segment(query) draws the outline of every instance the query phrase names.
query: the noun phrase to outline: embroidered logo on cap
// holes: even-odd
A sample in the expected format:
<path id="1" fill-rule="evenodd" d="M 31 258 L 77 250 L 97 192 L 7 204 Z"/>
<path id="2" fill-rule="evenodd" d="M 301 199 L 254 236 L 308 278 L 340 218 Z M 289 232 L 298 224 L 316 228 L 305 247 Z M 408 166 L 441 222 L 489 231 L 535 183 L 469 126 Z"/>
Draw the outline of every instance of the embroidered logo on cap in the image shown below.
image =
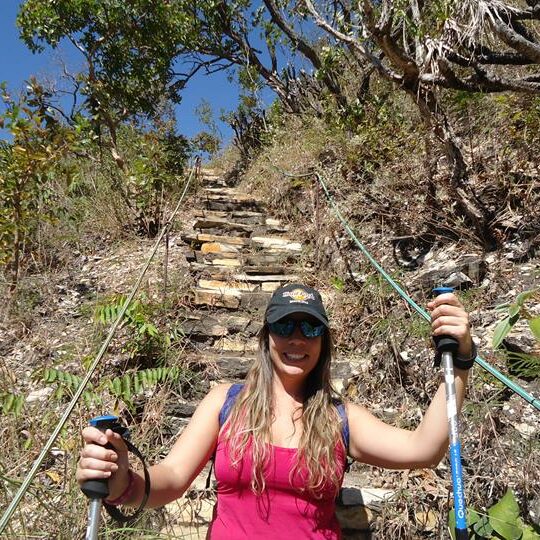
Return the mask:
<path id="1" fill-rule="evenodd" d="M 298 288 L 291 291 L 284 292 L 282 296 L 285 298 L 291 298 L 290 303 L 294 302 L 307 304 L 309 300 L 315 300 L 315 297 L 313 293 L 309 293 L 302 289 Z"/>

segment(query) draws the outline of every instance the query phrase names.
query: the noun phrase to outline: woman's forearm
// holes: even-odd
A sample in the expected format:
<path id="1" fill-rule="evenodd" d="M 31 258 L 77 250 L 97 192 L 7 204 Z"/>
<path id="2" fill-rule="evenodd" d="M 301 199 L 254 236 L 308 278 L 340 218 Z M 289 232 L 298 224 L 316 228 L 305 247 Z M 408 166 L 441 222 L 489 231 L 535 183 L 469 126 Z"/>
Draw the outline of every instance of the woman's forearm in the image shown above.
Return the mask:
<path id="1" fill-rule="evenodd" d="M 180 497 L 186 490 L 188 486 L 182 486 L 179 481 L 175 478 L 175 474 L 163 462 L 148 469 L 150 477 L 150 491 L 148 499 L 145 505 L 146 508 L 153 508 L 163 506 Z M 131 495 L 123 504 L 132 507 L 138 507 L 143 499 L 145 488 L 144 474 L 141 470 L 134 473 L 134 483 Z"/>
<path id="2" fill-rule="evenodd" d="M 414 436 L 418 444 L 425 448 L 431 448 L 433 451 L 433 455 L 429 457 L 427 465 L 436 466 L 446 453 L 448 445 L 448 420 L 446 402 L 445 386 L 443 381 L 439 387 L 421 422 L 415 431 Z M 462 370 L 454 368 L 456 399 L 456 403 L 458 414 L 461 409 L 464 400 L 469 370 Z"/>

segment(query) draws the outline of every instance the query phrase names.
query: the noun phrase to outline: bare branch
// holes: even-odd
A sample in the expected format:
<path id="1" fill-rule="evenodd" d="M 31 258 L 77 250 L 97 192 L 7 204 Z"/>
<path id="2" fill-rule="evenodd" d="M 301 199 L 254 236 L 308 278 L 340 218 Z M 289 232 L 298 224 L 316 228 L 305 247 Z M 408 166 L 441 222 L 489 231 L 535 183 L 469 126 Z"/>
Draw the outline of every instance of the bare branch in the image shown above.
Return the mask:
<path id="1" fill-rule="evenodd" d="M 519 53 L 536 63 L 540 63 L 540 46 L 530 41 L 507 25 L 495 20 L 496 21 L 492 21 L 493 28 L 500 39 Z"/>
<path id="2" fill-rule="evenodd" d="M 322 17 L 314 7 L 311 0 L 303 0 L 304 5 L 314 19 L 316 24 L 338 40 L 351 46 L 365 59 L 373 65 L 382 76 L 399 84 L 402 82 L 402 78 L 399 74 L 383 65 L 380 59 L 372 53 L 367 50 L 360 42 L 351 35 L 344 34 L 333 27 Z"/>

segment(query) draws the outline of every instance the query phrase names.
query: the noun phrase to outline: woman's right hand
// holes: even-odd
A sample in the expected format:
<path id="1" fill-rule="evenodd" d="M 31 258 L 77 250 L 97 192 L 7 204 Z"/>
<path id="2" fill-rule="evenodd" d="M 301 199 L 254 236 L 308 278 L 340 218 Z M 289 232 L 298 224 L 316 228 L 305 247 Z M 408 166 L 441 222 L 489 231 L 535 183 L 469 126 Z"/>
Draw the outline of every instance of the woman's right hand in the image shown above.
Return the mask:
<path id="1" fill-rule="evenodd" d="M 80 486 L 87 480 L 108 479 L 109 493 L 108 500 L 117 499 L 127 488 L 129 481 L 128 471 L 129 467 L 128 450 L 121 436 L 109 429 L 103 432 L 94 427 L 86 427 L 82 433 L 85 444 L 81 452 L 76 473 L 76 478 Z M 114 448 L 104 448 L 108 442 Z"/>

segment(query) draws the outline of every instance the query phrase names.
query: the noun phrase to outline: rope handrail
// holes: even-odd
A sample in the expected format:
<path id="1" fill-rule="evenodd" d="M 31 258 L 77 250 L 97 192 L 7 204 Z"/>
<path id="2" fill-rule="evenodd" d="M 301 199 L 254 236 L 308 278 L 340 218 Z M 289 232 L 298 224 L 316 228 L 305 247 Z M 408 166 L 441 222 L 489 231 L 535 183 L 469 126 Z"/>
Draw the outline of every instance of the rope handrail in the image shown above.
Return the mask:
<path id="1" fill-rule="evenodd" d="M 311 173 L 295 175 L 293 176 L 315 176 L 321 185 L 330 204 L 335 214 L 351 238 L 359 248 L 370 263 L 384 278 L 399 295 L 418 313 L 427 321 L 431 322 L 431 316 L 411 298 L 407 294 L 392 278 L 374 258 L 364 245 L 359 240 L 346 220 L 341 213 L 320 173 L 316 171 L 312 171 Z M 540 400 L 533 396 L 484 360 L 478 355 L 474 361 L 505 385 L 540 411 Z"/>
<path id="2" fill-rule="evenodd" d="M 33 465 L 12 501 L 6 510 L 0 521 L 0 535 L 1 535 L 22 498 L 26 492 L 41 465 L 51 448 L 60 432 L 64 426 L 100 362 L 108 347 L 127 310 L 139 288 L 146 273 L 156 253 L 162 238 L 169 229 L 184 199 L 198 165 L 192 167 L 179 200 L 169 219 L 163 226 L 155 242 L 152 250 L 136 282 L 121 309 L 98 353 L 76 391 L 57 425 Z"/>

